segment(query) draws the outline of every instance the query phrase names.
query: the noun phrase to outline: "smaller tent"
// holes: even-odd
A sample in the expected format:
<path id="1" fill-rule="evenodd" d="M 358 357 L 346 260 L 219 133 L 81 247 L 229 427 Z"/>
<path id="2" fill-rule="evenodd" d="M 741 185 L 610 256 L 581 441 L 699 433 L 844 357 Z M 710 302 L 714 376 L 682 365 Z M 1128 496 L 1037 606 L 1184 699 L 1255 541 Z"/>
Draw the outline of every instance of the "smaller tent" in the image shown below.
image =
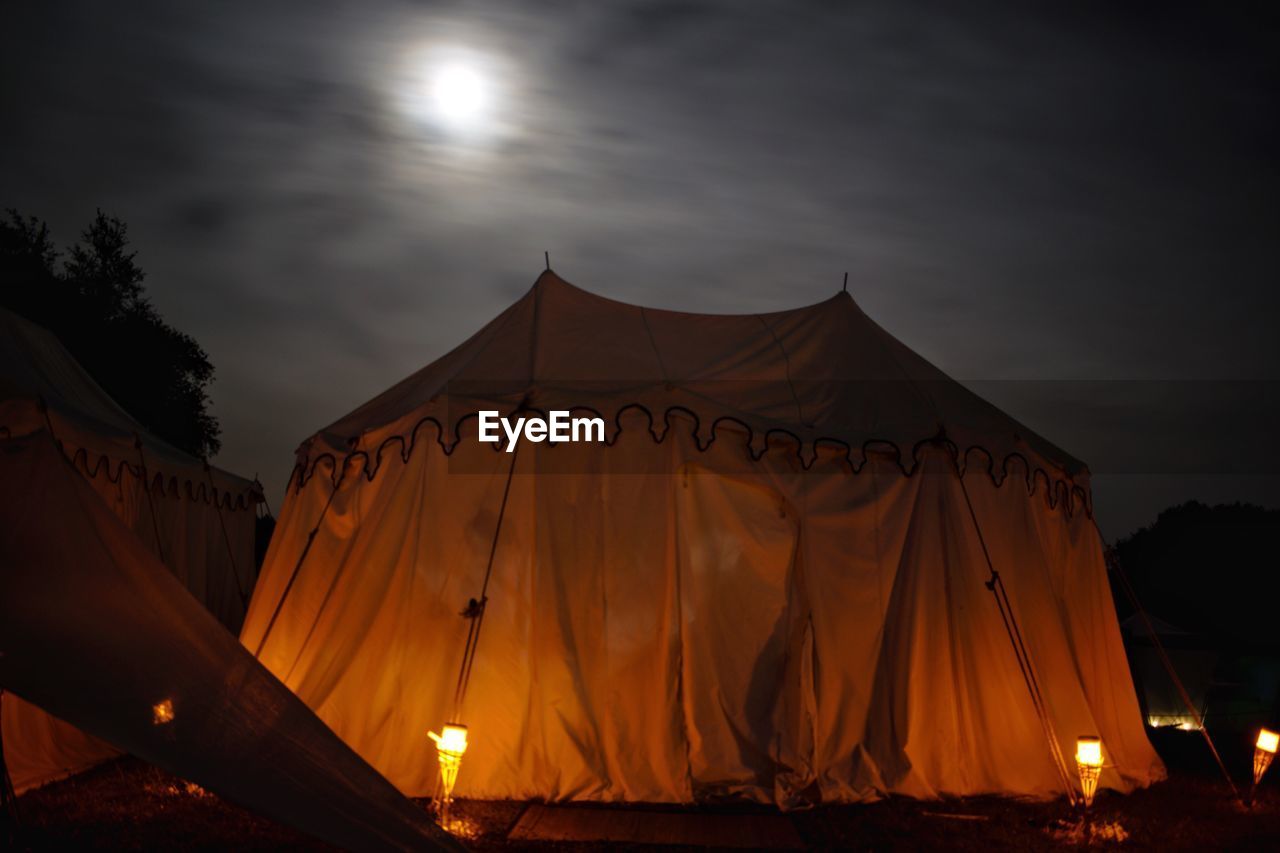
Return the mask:
<path id="1" fill-rule="evenodd" d="M 259 663 L 202 607 L 77 474 L 44 431 L 0 443 L 0 599 L 0 683 L 7 706 L 13 693 L 46 709 L 68 723 L 256 811 L 341 846 L 361 850 L 406 850 L 456 846 L 429 818 L 353 752 Z"/>
<path id="2" fill-rule="evenodd" d="M 1155 617 L 1135 613 L 1120 623 L 1136 685 L 1138 689 L 1147 724 L 1154 728 L 1175 727 L 1191 730 L 1199 729 L 1205 714 L 1209 688 L 1220 654 L 1205 639 Z M 1190 710 L 1161 656 L 1162 648 L 1195 709 L 1195 714 Z"/>
<path id="3" fill-rule="evenodd" d="M 254 582 L 254 521 L 262 490 L 256 483 L 210 465 L 151 434 L 107 394 L 53 334 L 0 307 L 0 437 L 47 431 L 103 500 L 206 608 L 233 632 L 239 631 Z"/>
<path id="4" fill-rule="evenodd" d="M 230 631 L 239 631 L 255 578 L 254 545 L 255 511 L 261 492 L 255 483 L 209 465 L 154 436 L 122 409 L 92 378 L 52 333 L 4 309 L 0 309 L 0 439 L 39 434 L 50 435 L 69 461 L 103 502 L 204 606 Z M 18 699 L 10 697 L 0 708 L 0 729 L 13 782 L 19 792 L 78 771 L 117 753 L 113 747 Z M 42 520 L 46 528 L 82 542 L 68 519 L 54 514 Z"/>

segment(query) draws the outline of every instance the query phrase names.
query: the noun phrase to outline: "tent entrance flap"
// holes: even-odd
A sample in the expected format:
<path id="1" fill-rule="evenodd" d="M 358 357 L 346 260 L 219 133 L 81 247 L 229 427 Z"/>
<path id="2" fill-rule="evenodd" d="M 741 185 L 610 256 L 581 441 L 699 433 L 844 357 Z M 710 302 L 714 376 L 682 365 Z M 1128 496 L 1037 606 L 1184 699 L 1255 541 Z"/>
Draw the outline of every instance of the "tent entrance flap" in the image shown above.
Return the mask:
<path id="1" fill-rule="evenodd" d="M 727 477 L 688 465 L 676 485 L 678 555 L 675 567 L 679 582 L 682 649 L 681 686 L 689 741 L 686 747 L 695 798 L 739 794 L 771 801 L 777 778 L 796 771 L 800 725 L 783 717 L 804 704 L 791 696 L 802 686 L 796 670 L 802 656 L 793 635 L 804 627 L 794 614 L 804 603 L 795 601 L 794 569 L 800 535 L 798 518 L 782 494 L 760 479 Z M 803 788 L 806 782 L 792 782 L 786 787 Z"/>

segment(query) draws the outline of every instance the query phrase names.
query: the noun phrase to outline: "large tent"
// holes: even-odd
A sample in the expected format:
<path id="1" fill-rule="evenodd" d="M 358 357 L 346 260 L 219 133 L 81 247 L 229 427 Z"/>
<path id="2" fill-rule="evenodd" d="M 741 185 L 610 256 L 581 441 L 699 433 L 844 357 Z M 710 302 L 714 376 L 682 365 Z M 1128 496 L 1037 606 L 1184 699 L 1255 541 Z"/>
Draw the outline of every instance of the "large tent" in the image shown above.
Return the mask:
<path id="1" fill-rule="evenodd" d="M 255 511 L 261 495 L 258 485 L 205 463 L 153 436 L 115 402 L 50 332 L 4 309 L 0 309 L 0 438 L 48 434 L 101 500 L 229 631 L 239 631 L 255 577 L 254 546 Z M 114 748 L 12 695 L 0 702 L 0 731 L 9 769 L 18 792 L 84 768 L 117 752 Z M 51 516 L 44 523 L 74 539 L 77 534 L 69 520 Z"/>
<path id="2" fill-rule="evenodd" d="M 1101 735 L 1107 760 L 1101 785 L 1123 791 L 1160 779 L 1164 770 L 1146 738 L 1108 588 L 1100 539 L 1091 518 L 1088 468 L 943 374 L 871 321 L 845 292 L 810 307 L 757 315 L 709 316 L 641 308 L 592 295 L 546 272 L 528 293 L 462 345 L 305 441 L 240 639 L 355 749 L 407 794 L 432 793 L 436 761 L 427 731 L 456 716 L 471 732 L 457 792 L 472 797 L 688 802 L 730 794 L 780 804 L 989 793 L 1053 796 L 1074 784 L 1070 755 L 1077 735 Z M 514 416 L 564 410 L 605 420 L 607 443 L 479 443 L 479 410 Z"/>

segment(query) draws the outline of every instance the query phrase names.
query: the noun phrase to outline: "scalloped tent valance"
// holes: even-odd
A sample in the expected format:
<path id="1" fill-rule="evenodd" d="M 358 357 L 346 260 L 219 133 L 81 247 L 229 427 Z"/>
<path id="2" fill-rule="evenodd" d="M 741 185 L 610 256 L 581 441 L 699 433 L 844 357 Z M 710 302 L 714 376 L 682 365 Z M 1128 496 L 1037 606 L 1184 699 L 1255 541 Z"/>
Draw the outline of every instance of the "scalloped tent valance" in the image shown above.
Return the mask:
<path id="1" fill-rule="evenodd" d="M 178 449 L 150 433 L 107 394 L 52 333 L 6 309 L 0 308 L 0 436 L 17 437 L 43 430 L 50 430 L 66 456 L 90 478 L 102 474 L 115 484 L 126 471 L 141 479 L 143 462 L 151 488 L 170 497 L 208 502 L 215 498 L 223 508 L 247 509 L 261 500 L 261 487 L 256 483 L 215 467 Z"/>
<path id="2" fill-rule="evenodd" d="M 820 452 L 835 453 L 856 473 L 872 449 L 891 451 L 909 475 L 921 446 L 932 441 L 947 448 L 962 468 L 976 454 L 998 482 L 1017 463 L 1025 467 L 1028 486 L 1047 479 L 1051 494 L 1075 495 L 1088 507 L 1088 467 L 945 374 L 872 321 L 845 292 L 807 307 L 763 314 L 706 315 L 645 308 L 604 298 L 575 287 L 547 270 L 528 293 L 464 343 L 310 438 L 298 451 L 303 480 L 319 461 L 364 457 L 366 477 L 376 473 L 378 459 L 394 446 L 403 454 L 411 451 L 423 427 L 434 423 L 437 442 L 448 452 L 459 438 L 463 423 L 481 408 L 544 413 L 554 409 L 591 411 L 609 420 L 609 436 L 617 435 L 619 415 L 632 408 L 647 412 L 655 439 L 662 440 L 674 415 L 691 419 L 702 449 L 726 429 L 744 433 L 753 457 L 782 444 L 808 469 Z"/>

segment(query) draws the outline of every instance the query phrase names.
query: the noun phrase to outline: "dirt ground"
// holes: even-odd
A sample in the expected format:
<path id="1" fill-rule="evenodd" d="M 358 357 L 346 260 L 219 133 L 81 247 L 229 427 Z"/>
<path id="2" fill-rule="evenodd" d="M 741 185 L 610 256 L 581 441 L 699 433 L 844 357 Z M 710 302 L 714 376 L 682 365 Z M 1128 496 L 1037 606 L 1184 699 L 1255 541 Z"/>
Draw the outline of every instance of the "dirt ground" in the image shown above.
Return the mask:
<path id="1" fill-rule="evenodd" d="M 1058 850 L 1087 847 L 1138 850 L 1280 850 L 1280 786 L 1274 778 L 1266 780 L 1251 811 L 1234 802 L 1224 782 L 1204 767 L 1171 770 L 1171 780 L 1127 796 L 1102 792 L 1084 821 L 1063 802 L 1038 803 L 991 797 L 926 802 L 897 798 L 864 805 L 832 805 L 792 813 L 789 817 L 802 840 L 814 849 L 885 850 Z M 328 848 L 133 758 L 123 758 L 19 797 L 18 850 L 324 850 Z M 548 851 L 598 849 L 598 844 L 511 842 L 505 836 L 526 808 L 524 803 L 461 801 L 454 811 L 474 833 L 465 843 L 477 849 L 491 851 L 529 850 Z M 709 807 L 720 813 L 746 813 L 752 806 Z M 623 849 L 663 849 L 634 845 Z"/>

